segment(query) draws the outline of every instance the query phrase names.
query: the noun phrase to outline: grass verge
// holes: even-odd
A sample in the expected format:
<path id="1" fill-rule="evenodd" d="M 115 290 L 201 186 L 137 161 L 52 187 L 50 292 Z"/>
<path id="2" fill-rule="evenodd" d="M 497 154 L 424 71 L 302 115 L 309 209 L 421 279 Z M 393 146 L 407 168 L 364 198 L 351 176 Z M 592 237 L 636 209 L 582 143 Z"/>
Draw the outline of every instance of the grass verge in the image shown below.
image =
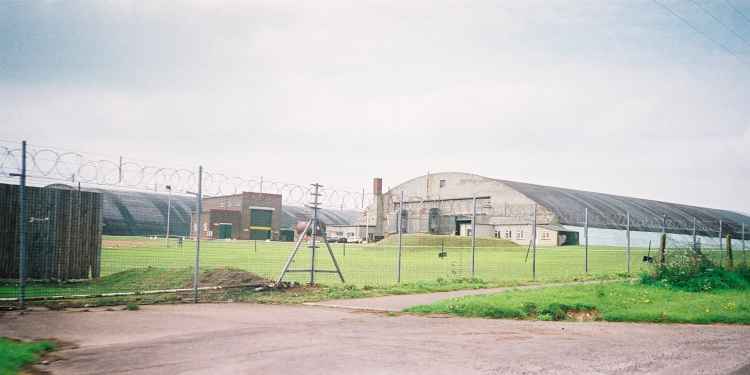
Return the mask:
<path id="1" fill-rule="evenodd" d="M 0 336 L 0 375 L 9 375 L 16 374 L 25 366 L 37 362 L 41 354 L 55 349 L 55 344 L 49 341 L 31 342 L 25 342 L 8 339 Z"/>
<path id="2" fill-rule="evenodd" d="M 629 282 L 596 284 L 513 291 L 493 295 L 475 296 L 440 301 L 434 304 L 411 307 L 406 312 L 423 313 L 438 313 L 469 317 L 555 320 L 603 320 L 608 321 L 690 323 L 705 324 L 711 323 L 750 324 L 750 294 L 743 290 L 719 290 L 708 293 L 697 293 Z"/>
<path id="3" fill-rule="evenodd" d="M 219 298 L 226 300 L 241 302 L 246 302 L 276 304 L 295 304 L 328 300 L 376 297 L 390 295 L 417 294 L 462 290 L 520 286 L 525 285 L 536 285 L 540 283 L 512 281 L 489 281 L 467 278 L 453 280 L 439 279 L 435 281 L 406 283 L 391 285 L 369 285 L 359 286 L 350 284 L 342 285 L 329 285 L 303 286 L 287 289 L 259 291 L 261 292 L 242 290 L 228 290 Z M 609 280 L 616 277 L 612 275 L 592 275 L 584 278 L 545 281 L 545 283 L 560 282 L 575 282 L 595 280 Z"/>

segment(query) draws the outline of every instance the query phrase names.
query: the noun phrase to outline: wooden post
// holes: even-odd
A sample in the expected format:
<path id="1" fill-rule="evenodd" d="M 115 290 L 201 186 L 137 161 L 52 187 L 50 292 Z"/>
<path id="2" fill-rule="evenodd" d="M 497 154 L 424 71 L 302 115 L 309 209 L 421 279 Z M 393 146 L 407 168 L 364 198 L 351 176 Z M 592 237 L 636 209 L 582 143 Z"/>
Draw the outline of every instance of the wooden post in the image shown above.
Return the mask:
<path id="1" fill-rule="evenodd" d="M 659 249 L 660 253 L 660 263 L 663 267 L 666 261 L 666 235 L 667 234 L 663 233 L 660 238 L 660 245 Z"/>
<path id="2" fill-rule="evenodd" d="M 734 268 L 733 257 L 732 245 L 732 241 L 731 234 L 727 234 L 726 237 L 726 245 L 728 260 L 728 269 L 731 270 Z"/>

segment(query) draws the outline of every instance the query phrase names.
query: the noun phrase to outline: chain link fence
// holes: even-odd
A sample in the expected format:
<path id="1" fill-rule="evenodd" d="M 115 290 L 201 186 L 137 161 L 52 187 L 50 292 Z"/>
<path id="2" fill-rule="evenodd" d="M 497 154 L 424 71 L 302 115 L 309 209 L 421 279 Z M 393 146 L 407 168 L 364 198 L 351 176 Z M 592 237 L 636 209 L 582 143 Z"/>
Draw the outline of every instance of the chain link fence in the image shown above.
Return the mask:
<path id="1" fill-rule="evenodd" d="M 20 305 L 30 300 L 117 296 L 131 294 L 176 293 L 193 300 L 200 290 L 246 285 L 266 285 L 278 279 L 296 241 L 302 236 L 300 250 L 291 261 L 290 270 L 331 270 L 335 268 L 327 246 L 337 261 L 347 284 L 370 286 L 473 278 L 496 282 L 565 281 L 589 275 L 635 275 L 658 261 L 662 251 L 700 250 L 719 264 L 728 264 L 727 234 L 731 237 L 734 262 L 747 262 L 745 224 L 658 215 L 631 217 L 628 212 L 615 212 L 595 218 L 584 205 L 557 218 L 538 205 L 491 201 L 488 197 L 449 200 L 396 197 L 385 210 L 384 239 L 372 242 L 372 233 L 347 242 L 319 242 L 315 257 L 304 233 L 294 232 L 287 240 L 219 238 L 221 227 L 209 228 L 195 212 L 205 212 L 198 207 L 209 185 L 200 167 L 185 184 L 171 186 L 166 206 L 162 200 L 127 217 L 108 228 L 102 226 L 105 214 L 112 217 L 118 204 L 137 204 L 128 200 L 148 200 L 150 195 L 129 195 L 117 200 L 80 184 L 28 184 L 27 179 L 55 180 L 49 172 L 40 177 L 36 172 L 44 152 L 25 152 L 20 148 L 2 159 L 5 184 L 0 185 L 0 302 Z M 342 194 L 336 189 L 323 190 L 320 201 L 325 208 L 364 207 L 375 201 L 366 194 Z M 308 186 L 295 185 L 293 202 L 309 201 L 311 190 Z M 330 285 L 341 282 L 335 273 L 317 273 L 315 282 Z M 305 283 L 310 281 L 310 273 L 294 272 L 285 275 L 283 281 Z M 136 234 L 127 231 L 129 221 L 146 223 Z M 34 157 L 34 169 L 23 164 Z M 160 184 L 176 182 L 168 178 Z M 223 192 L 227 187 L 209 190 Z M 144 187 L 138 191 L 154 192 Z"/>

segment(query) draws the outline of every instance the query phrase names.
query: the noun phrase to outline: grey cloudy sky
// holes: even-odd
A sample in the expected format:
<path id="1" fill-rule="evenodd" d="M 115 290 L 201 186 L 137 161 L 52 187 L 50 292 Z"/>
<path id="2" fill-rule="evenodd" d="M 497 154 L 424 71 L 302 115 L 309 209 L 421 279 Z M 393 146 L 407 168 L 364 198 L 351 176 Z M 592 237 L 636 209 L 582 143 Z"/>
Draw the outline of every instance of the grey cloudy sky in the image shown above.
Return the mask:
<path id="1" fill-rule="evenodd" d="M 382 176 L 390 186 L 428 171 L 466 171 L 492 177 L 723 208 L 750 211 L 750 0 L 570 1 L 314 1 L 5 1 L 0 2 L 0 137 L 79 151 L 155 161 L 165 166 L 193 166 L 201 163 L 211 170 L 302 183 L 318 180 L 326 185 L 356 189 L 369 185 L 372 176 Z M 690 28 L 668 10 L 676 12 L 705 35 Z"/>

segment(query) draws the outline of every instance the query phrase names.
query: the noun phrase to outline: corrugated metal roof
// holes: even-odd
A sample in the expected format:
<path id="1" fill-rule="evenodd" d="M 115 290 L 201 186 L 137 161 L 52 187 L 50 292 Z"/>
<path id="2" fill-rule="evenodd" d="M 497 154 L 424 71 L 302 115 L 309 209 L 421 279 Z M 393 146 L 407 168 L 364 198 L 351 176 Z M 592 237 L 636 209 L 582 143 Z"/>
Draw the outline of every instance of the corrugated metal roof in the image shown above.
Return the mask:
<path id="1" fill-rule="evenodd" d="M 631 229 L 642 231 L 660 231 L 665 218 L 668 231 L 674 233 L 691 233 L 694 217 L 696 219 L 698 233 L 718 235 L 719 220 L 721 220 L 724 235 L 730 233 L 736 238 L 740 238 L 741 224 L 745 223 L 750 226 L 750 217 L 732 211 L 692 206 L 666 202 L 554 187 L 503 180 L 496 180 L 510 187 L 550 210 L 558 217 L 560 224 L 581 226 L 584 222 L 585 209 L 588 208 L 588 226 L 604 228 L 623 229 L 626 223 L 626 213 L 630 213 Z"/>
<path id="2" fill-rule="evenodd" d="M 342 210 L 320 209 L 319 212 L 319 219 L 324 223 L 328 225 L 355 225 L 359 220 L 362 214 L 362 213 L 356 210 Z M 295 206 L 282 206 L 281 228 L 284 229 L 292 228 L 298 221 L 307 221 L 311 216 L 311 210 L 305 207 Z"/>
<path id="3" fill-rule="evenodd" d="M 97 188 L 87 188 L 83 190 L 99 192 L 103 195 L 103 210 L 104 234 L 113 235 L 150 235 L 160 233 L 164 230 L 168 201 L 168 194 L 151 192 L 101 189 Z M 171 232 L 177 235 L 187 234 L 189 230 L 190 214 L 195 208 L 196 201 L 194 197 L 172 194 L 172 213 L 170 219 Z M 354 210 L 339 210 L 321 209 L 319 213 L 321 222 L 333 225 L 354 225 L 360 220 L 361 212 Z M 299 221 L 306 221 L 310 215 L 308 208 L 296 206 L 282 206 L 281 229 L 291 228 Z M 55 184 L 48 187 L 52 188 L 75 189 L 64 184 Z"/>

